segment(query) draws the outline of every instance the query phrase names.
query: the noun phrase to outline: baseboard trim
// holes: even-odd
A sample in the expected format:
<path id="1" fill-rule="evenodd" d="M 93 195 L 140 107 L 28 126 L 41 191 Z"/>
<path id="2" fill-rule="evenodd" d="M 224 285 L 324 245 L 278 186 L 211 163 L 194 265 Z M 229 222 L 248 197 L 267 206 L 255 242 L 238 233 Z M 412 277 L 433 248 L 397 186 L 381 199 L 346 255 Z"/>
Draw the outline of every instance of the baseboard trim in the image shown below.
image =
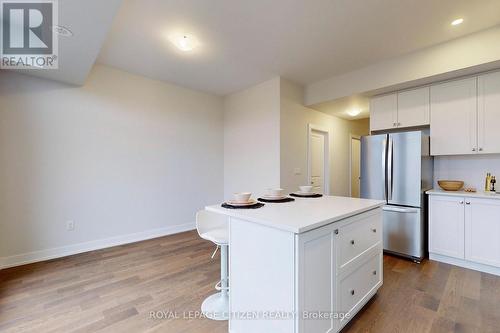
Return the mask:
<path id="1" fill-rule="evenodd" d="M 500 276 L 500 268 L 488 265 L 473 262 L 462 259 L 455 258 L 433 253 L 429 253 L 429 259 L 432 260 L 442 262 L 453 265 L 458 266 L 465 268 L 474 270 Z"/>
<path id="2" fill-rule="evenodd" d="M 147 230 L 142 232 L 124 235 L 103 239 L 64 246 L 55 248 L 37 251 L 0 258 L 0 269 L 24 265 L 26 264 L 48 260 L 91 251 L 112 247 L 165 236 L 191 230 L 195 229 L 195 223 L 188 223 L 186 224 L 178 225 L 155 229 Z"/>

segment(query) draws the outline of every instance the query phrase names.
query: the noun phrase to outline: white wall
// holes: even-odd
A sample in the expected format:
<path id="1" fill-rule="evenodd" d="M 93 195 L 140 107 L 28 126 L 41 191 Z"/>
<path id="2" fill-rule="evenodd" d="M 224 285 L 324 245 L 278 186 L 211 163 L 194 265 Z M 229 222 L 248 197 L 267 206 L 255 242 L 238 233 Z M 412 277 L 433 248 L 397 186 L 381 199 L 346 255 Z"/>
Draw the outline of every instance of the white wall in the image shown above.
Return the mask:
<path id="1" fill-rule="evenodd" d="M 281 187 L 289 191 L 295 191 L 299 185 L 307 185 L 307 147 L 308 123 L 329 129 L 330 135 L 330 191 L 332 195 L 350 196 L 350 135 L 369 135 L 369 126 L 368 119 L 353 121 L 346 120 L 317 111 L 303 106 L 303 89 L 299 86 L 282 78 L 281 83 Z M 294 171 L 298 167 L 302 172 L 297 176 Z"/>
<path id="2" fill-rule="evenodd" d="M 280 186 L 280 78 L 275 78 L 245 90 L 226 96 L 224 100 L 224 195 L 226 199 L 231 198 L 234 192 L 248 191 L 253 193 L 257 196 L 270 187 Z"/>
<path id="3" fill-rule="evenodd" d="M 461 156 L 439 156 L 434 158 L 434 174 L 435 188 L 438 188 L 437 181 L 440 180 L 462 180 L 465 182 L 465 186 L 474 187 L 479 191 L 483 191 L 484 189 L 486 173 L 489 172 L 496 176 L 500 180 L 500 155 L 493 155 Z M 497 187 L 500 192 L 500 184 Z"/>
<path id="4" fill-rule="evenodd" d="M 223 127 L 222 98 L 151 80 L 102 66 L 95 66 L 84 87 L 75 87 L 4 71 L 0 72 L 0 254 L 6 264 L 65 254 L 128 240 L 140 239 L 192 228 L 196 211 L 205 205 L 219 202 L 223 196 Z M 66 231 L 66 223 L 69 219 L 77 223 L 74 231 Z"/>
<path id="5" fill-rule="evenodd" d="M 479 70 L 489 70 L 498 66 L 500 59 L 500 25 L 496 27 L 449 41 L 444 43 L 365 67 L 355 71 L 310 84 L 306 88 L 305 105 L 311 105 L 357 94 L 373 91 L 387 87 L 401 85 L 409 82 L 413 86 L 427 81 L 420 81 L 431 77 L 430 82 L 438 80 L 437 76 L 444 75 L 441 79 L 450 78 L 457 75 L 448 76 L 444 74 L 456 72 L 458 76 L 471 73 L 463 70 L 468 68 L 477 73 L 476 67 L 483 67 Z"/>

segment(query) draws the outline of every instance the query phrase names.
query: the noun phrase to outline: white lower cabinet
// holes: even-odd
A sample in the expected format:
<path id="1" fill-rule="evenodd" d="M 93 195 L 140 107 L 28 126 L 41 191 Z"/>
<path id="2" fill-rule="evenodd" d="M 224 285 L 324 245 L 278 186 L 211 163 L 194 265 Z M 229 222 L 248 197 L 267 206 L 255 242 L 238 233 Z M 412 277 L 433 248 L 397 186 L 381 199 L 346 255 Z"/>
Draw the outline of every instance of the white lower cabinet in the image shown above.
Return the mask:
<path id="1" fill-rule="evenodd" d="M 430 195 L 429 224 L 429 250 L 431 259 L 445 262 L 498 275 L 500 275 L 500 199 L 490 199 L 437 195 Z"/>
<path id="2" fill-rule="evenodd" d="M 429 211 L 430 215 L 429 222 L 429 252 L 444 255 L 451 257 L 463 259 L 464 255 L 464 198 L 448 196 L 432 196 L 430 202 L 430 206 Z"/>
<path id="3" fill-rule="evenodd" d="M 230 276 L 230 309 L 232 316 L 229 321 L 229 332 L 236 333 L 338 333 L 370 299 L 382 285 L 382 208 L 376 208 L 306 232 L 298 234 L 231 217 L 230 230 L 229 272 Z"/>
<path id="4" fill-rule="evenodd" d="M 298 313 L 314 315 L 318 310 L 324 314 L 332 316 L 330 320 L 324 319 L 314 320 L 301 318 L 298 323 L 298 332 L 338 332 L 364 305 L 376 292 L 381 285 L 383 276 L 382 271 L 382 215 L 379 209 L 347 219 L 342 222 L 336 223 L 298 235 L 298 242 Z"/>
<path id="5" fill-rule="evenodd" d="M 500 267 L 500 200 L 477 199 L 465 198 L 465 259 L 479 263 L 489 265 Z"/>

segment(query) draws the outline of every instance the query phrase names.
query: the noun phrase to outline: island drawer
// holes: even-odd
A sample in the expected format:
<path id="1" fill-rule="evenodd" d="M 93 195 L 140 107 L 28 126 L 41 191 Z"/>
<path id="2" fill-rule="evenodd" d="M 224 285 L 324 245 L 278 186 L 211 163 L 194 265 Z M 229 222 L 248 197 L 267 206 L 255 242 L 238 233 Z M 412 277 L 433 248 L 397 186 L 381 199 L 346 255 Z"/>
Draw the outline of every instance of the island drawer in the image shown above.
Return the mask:
<path id="1" fill-rule="evenodd" d="M 382 281 L 382 271 L 381 269 L 382 255 L 379 250 L 375 255 L 373 255 L 362 264 L 344 276 L 340 276 L 339 287 L 339 295 L 340 297 L 339 312 L 348 313 L 354 310 L 356 311 L 356 307 L 362 306 L 364 300 L 376 287 L 378 288 Z"/>
<path id="2" fill-rule="evenodd" d="M 371 214 L 363 214 L 356 218 L 353 222 L 339 228 L 338 233 L 338 250 L 337 265 L 341 270 L 368 250 L 372 248 L 382 240 L 382 220 L 380 212 L 374 212 Z"/>

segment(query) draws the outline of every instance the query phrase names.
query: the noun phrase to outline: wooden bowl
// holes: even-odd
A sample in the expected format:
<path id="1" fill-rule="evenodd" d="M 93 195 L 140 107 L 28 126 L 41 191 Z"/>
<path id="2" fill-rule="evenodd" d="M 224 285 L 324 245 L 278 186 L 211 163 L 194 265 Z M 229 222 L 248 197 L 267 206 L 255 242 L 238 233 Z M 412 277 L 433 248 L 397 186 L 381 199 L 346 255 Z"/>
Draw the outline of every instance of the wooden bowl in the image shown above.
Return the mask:
<path id="1" fill-rule="evenodd" d="M 438 184 L 443 190 L 448 191 L 458 191 L 463 188 L 464 184 L 464 182 L 463 181 L 451 180 L 440 180 L 439 179 Z"/>

